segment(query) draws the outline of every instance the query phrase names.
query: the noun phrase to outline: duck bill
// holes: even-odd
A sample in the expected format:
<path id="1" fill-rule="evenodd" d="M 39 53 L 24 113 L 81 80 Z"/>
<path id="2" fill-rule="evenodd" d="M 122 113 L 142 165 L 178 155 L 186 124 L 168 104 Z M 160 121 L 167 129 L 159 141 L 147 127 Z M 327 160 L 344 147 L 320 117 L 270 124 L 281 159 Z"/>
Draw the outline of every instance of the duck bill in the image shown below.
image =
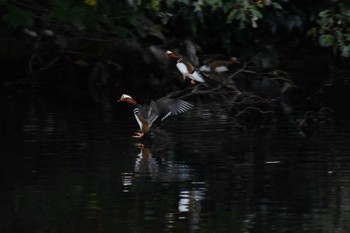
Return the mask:
<path id="1" fill-rule="evenodd" d="M 170 59 L 171 57 L 174 53 L 168 50 L 164 53 L 164 57 L 167 59 Z"/>

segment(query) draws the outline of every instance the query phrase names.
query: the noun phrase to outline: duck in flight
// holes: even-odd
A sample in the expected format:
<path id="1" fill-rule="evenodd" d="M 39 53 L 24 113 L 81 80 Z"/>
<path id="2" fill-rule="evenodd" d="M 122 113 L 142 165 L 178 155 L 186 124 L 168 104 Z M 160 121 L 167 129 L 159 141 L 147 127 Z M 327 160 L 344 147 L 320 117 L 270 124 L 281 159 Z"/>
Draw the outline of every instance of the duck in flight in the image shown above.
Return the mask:
<path id="1" fill-rule="evenodd" d="M 154 101 L 152 101 L 148 104 L 141 105 L 137 103 L 135 99 L 129 95 L 123 94 L 118 100 L 118 102 L 125 102 L 129 104 L 134 108 L 133 112 L 140 129 L 141 130 L 132 137 L 137 138 L 142 138 L 150 130 L 152 125 L 157 119 L 161 121 L 165 119 L 170 116 L 175 116 L 183 113 L 193 108 L 192 104 L 180 99 L 175 99 L 164 97 Z"/>

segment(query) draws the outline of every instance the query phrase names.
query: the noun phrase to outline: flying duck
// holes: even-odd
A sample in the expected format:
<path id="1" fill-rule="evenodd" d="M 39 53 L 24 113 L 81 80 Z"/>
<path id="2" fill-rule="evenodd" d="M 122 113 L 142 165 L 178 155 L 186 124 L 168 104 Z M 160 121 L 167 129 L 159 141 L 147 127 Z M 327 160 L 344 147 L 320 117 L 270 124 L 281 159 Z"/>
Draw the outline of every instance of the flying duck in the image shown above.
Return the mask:
<path id="1" fill-rule="evenodd" d="M 134 108 L 133 112 L 140 129 L 141 130 L 132 137 L 137 138 L 142 138 L 150 129 L 153 123 L 159 118 L 161 122 L 168 117 L 178 115 L 192 109 L 193 105 L 183 100 L 177 99 L 173 99 L 164 97 L 159 99 L 155 101 L 151 101 L 148 105 L 140 105 L 129 95 L 123 94 L 117 102 L 125 102 L 130 104 Z"/>
<path id="2" fill-rule="evenodd" d="M 176 53 L 169 50 L 165 52 L 165 57 L 176 61 L 176 66 L 177 68 L 183 76 L 184 79 L 188 78 L 191 79 L 191 83 L 194 84 L 197 82 L 205 83 L 203 82 L 205 82 L 201 73 L 196 69 L 194 64 L 187 59 L 180 55 Z"/>
<path id="3" fill-rule="evenodd" d="M 186 51 L 186 55 L 185 57 L 172 51 L 168 50 L 165 53 L 165 57 L 169 59 L 177 61 L 176 65 L 178 69 L 183 76 L 184 80 L 186 77 L 190 79 L 192 84 L 194 84 L 197 82 L 203 83 L 206 82 L 205 77 L 205 75 L 198 70 L 199 62 L 197 55 L 197 47 L 190 39 L 186 39 L 184 42 L 185 49 Z"/>

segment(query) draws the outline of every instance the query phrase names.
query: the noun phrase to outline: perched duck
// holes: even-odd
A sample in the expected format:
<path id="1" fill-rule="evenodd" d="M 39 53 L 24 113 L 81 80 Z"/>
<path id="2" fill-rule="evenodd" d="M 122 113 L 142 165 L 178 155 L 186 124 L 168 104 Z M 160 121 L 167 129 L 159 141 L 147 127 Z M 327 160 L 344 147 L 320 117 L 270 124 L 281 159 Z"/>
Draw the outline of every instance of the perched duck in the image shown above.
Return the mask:
<path id="1" fill-rule="evenodd" d="M 129 95 L 123 94 L 117 102 L 125 102 L 129 104 L 134 107 L 134 115 L 138 124 L 141 130 L 135 134 L 134 138 L 142 138 L 150 129 L 153 123 L 159 118 L 161 122 L 168 117 L 177 115 L 185 112 L 191 109 L 193 105 L 183 100 L 178 99 L 162 98 L 155 101 L 151 101 L 148 105 L 140 105 Z"/>
<path id="2" fill-rule="evenodd" d="M 194 64 L 192 64 L 189 60 L 178 54 L 169 50 L 165 52 L 165 57 L 169 59 L 175 60 L 177 62 L 176 65 L 177 68 L 183 76 L 184 80 L 187 77 L 191 79 L 191 83 L 194 84 L 197 82 L 205 83 L 203 82 L 205 82 L 201 73 L 196 69 Z"/>
<path id="3" fill-rule="evenodd" d="M 199 70 L 203 72 L 221 74 L 229 71 L 232 66 L 240 62 L 238 60 L 236 57 L 232 57 L 227 60 L 220 59 L 218 60 L 212 60 L 208 62 L 204 65 L 199 68 Z"/>

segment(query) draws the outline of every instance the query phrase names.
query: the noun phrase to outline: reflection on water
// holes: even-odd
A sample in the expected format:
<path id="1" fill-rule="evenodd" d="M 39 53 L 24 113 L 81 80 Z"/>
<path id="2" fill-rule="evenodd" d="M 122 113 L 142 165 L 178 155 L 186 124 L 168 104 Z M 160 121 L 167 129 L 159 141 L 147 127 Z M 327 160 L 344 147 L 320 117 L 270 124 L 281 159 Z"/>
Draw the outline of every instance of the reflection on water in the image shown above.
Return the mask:
<path id="1" fill-rule="evenodd" d="M 204 107 L 195 109 L 187 114 L 167 120 L 159 132 L 155 132 L 151 141 L 146 143 L 131 138 L 137 126 L 129 114 L 107 113 L 99 111 L 78 112 L 53 108 L 46 105 L 13 99 L 0 102 L 0 153 L 2 157 L 0 198 L 0 232 L 207 232 L 350 232 L 350 194 L 349 151 L 350 121 L 338 119 L 322 126 L 312 137 L 306 137 L 297 127 L 303 114 L 296 114 L 282 120 L 272 120 L 270 125 L 256 125 L 252 128 L 244 128 L 221 109 L 210 110 Z"/>

